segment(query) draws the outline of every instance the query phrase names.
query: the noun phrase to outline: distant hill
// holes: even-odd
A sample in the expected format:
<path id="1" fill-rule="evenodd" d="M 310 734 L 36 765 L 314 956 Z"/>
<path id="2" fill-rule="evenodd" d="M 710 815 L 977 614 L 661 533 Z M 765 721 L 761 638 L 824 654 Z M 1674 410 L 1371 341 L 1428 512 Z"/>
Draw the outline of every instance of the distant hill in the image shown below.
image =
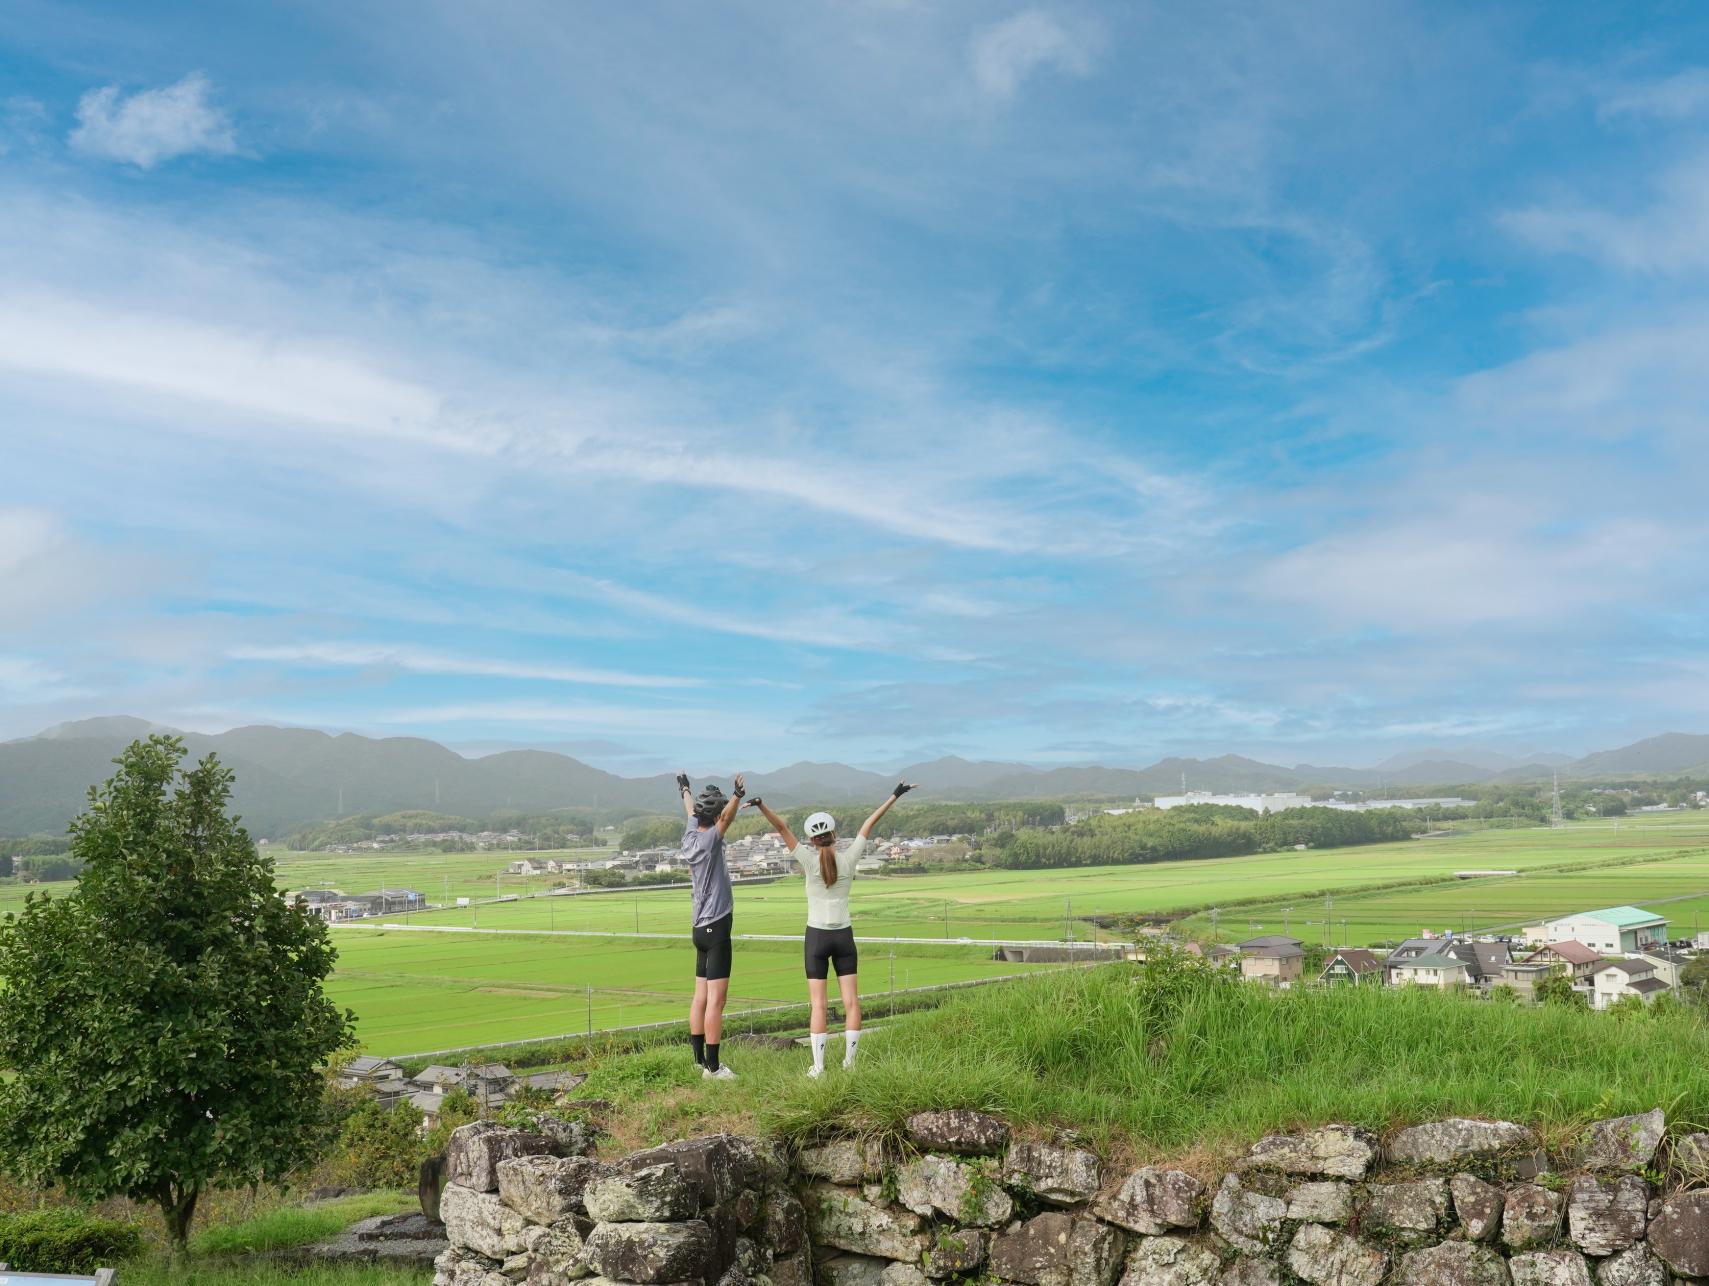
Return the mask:
<path id="1" fill-rule="evenodd" d="M 573 808 L 622 814 L 674 812 L 678 806 L 672 775 L 622 778 L 555 751 L 512 750 L 469 758 L 428 739 L 374 737 L 252 725 L 213 735 L 183 734 L 191 756 L 216 753 L 237 774 L 236 804 L 254 834 L 272 837 L 336 817 L 420 809 L 478 818 L 506 808 L 535 814 Z M 976 802 L 1006 799 L 1152 796 L 1188 789 L 1221 792 L 1285 791 L 1319 787 L 1449 787 L 1489 781 L 1546 780 L 1553 767 L 1542 757 L 1492 772 L 1490 754 L 1430 752 L 1396 757 L 1373 769 L 1269 764 L 1232 754 L 1207 759 L 1169 758 L 1139 769 L 1092 766 L 1041 768 L 1027 764 L 945 757 L 882 774 L 838 763 L 802 762 L 748 777 L 750 791 L 782 805 L 878 802 L 900 777 L 917 782 L 934 799 Z M 161 729 L 147 720 L 118 716 L 61 724 L 33 737 L 0 743 L 0 836 L 58 830 L 83 807 L 88 787 L 110 775 L 114 757 L 134 738 Z M 1571 761 L 1561 768 L 1562 776 L 1630 776 L 1677 773 L 1709 764 L 1709 737 L 1672 733 Z"/>

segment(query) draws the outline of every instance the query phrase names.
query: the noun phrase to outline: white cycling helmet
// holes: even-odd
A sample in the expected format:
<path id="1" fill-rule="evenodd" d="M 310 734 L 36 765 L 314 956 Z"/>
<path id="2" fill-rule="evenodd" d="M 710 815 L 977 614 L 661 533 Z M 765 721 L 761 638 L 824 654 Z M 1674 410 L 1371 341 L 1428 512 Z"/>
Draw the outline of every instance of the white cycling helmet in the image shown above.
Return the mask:
<path id="1" fill-rule="evenodd" d="M 821 811 L 808 816 L 805 822 L 805 834 L 811 840 L 824 835 L 833 833 L 837 830 L 835 820 L 829 813 Z"/>

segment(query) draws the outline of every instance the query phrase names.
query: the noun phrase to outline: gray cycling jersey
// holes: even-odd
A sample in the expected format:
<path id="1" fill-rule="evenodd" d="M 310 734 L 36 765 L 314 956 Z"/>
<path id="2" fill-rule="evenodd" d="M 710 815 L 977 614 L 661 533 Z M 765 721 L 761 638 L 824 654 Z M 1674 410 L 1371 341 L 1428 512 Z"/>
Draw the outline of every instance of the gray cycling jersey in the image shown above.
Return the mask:
<path id="1" fill-rule="evenodd" d="M 685 830 L 680 851 L 689 864 L 692 888 L 692 927 L 702 927 L 733 913 L 732 889 L 724 852 L 724 837 L 715 825 L 703 830 L 691 819 Z"/>

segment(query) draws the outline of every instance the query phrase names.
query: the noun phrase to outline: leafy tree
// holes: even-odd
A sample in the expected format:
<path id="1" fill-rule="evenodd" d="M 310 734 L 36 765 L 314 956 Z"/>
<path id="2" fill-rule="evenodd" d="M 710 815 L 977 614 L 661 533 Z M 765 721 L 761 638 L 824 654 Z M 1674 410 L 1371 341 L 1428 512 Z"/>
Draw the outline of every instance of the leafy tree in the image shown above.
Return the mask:
<path id="1" fill-rule="evenodd" d="M 326 1122 L 321 1067 L 351 1039 L 351 1016 L 336 1009 L 321 990 L 335 957 L 326 926 L 277 896 L 272 865 L 227 811 L 233 775 L 211 755 L 187 772 L 178 767 L 185 750 L 177 738 L 154 736 L 127 747 L 111 780 L 90 790 L 88 809 L 72 823 L 72 854 L 86 865 L 76 889 L 61 898 L 29 897 L 22 913 L 0 920 L 0 973 L 8 987 L 0 1013 L 0 1062 L 13 1076 L 0 1085 L 0 1164 L 29 1182 L 61 1184 L 72 1196 L 92 1201 L 118 1194 L 159 1205 L 174 1251 L 182 1251 L 199 1198 L 206 1189 L 278 1181 L 317 1150 Z"/>
<path id="2" fill-rule="evenodd" d="M 1570 979 L 1565 974 L 1554 974 L 1544 978 L 1536 984 L 1534 991 L 1537 1000 L 1543 1003 L 1582 1008 L 1587 1007 L 1588 1001 L 1582 993 L 1574 990 Z"/>

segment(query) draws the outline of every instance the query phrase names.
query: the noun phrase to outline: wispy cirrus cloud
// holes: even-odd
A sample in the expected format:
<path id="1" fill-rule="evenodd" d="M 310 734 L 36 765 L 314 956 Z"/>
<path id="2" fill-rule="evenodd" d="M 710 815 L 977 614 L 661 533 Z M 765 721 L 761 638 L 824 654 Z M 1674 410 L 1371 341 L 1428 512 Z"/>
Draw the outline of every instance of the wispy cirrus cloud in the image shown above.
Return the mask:
<path id="1" fill-rule="evenodd" d="M 643 688 L 685 688 L 703 686 L 703 680 L 691 677 L 642 674 L 596 668 L 452 655 L 394 643 L 324 642 L 237 647 L 228 654 L 232 660 L 343 668 L 391 668 L 417 674 L 474 676 L 596 686 Z"/>

